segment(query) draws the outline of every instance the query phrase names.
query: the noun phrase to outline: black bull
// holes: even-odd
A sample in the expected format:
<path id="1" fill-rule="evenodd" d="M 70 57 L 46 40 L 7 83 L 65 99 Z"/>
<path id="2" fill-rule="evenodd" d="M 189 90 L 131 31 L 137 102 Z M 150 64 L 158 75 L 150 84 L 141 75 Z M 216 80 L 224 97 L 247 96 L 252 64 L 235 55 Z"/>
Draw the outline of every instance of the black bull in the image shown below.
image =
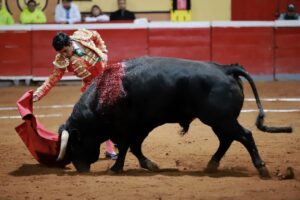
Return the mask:
<path id="1" fill-rule="evenodd" d="M 102 92 L 97 90 L 97 86 L 94 82 L 76 104 L 70 117 L 60 130 L 62 141 L 61 153 L 58 160 L 69 159 L 80 172 L 89 171 L 90 165 L 98 160 L 100 143 L 110 139 L 118 146 L 119 152 L 118 158 L 110 171 L 119 172 L 123 170 L 125 157 L 129 148 L 139 161 L 141 167 L 153 171 L 158 170 L 158 166 L 144 155 L 141 148 L 144 140 L 151 131 L 156 127 L 166 123 L 179 123 L 183 129 L 183 134 L 188 131 L 190 122 L 196 118 L 212 128 L 219 140 L 219 147 L 207 165 L 207 171 L 216 171 L 220 161 L 234 140 L 238 141 L 244 145 L 251 157 L 254 165 L 262 176 L 269 176 L 268 170 L 260 157 L 251 132 L 242 126 L 237 119 L 243 106 L 244 98 L 242 83 L 239 77 L 244 77 L 250 84 L 255 97 L 259 112 L 255 125 L 261 130 L 267 132 L 292 132 L 291 127 L 268 127 L 263 125 L 264 113 L 254 82 L 247 72 L 241 67 L 237 65 L 220 65 L 215 63 L 166 58 L 150 57 L 143 57 L 124 62 L 124 75 L 121 82 L 126 95 L 120 95 L 116 102 L 107 106 L 100 105 L 99 96 Z"/>

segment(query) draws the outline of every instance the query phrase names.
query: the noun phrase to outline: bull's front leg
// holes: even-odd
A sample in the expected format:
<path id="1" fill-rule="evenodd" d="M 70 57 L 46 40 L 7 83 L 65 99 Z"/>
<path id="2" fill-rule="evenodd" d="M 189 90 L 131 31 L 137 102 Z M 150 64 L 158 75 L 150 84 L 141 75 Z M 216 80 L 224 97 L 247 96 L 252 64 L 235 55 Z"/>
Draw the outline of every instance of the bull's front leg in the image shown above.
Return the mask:
<path id="1" fill-rule="evenodd" d="M 118 147 L 119 151 L 118 157 L 115 163 L 110 169 L 109 173 L 114 174 L 121 173 L 123 170 L 126 154 L 128 150 L 129 146 L 129 143 L 125 142 L 127 143 L 118 143 Z"/>
<path id="2" fill-rule="evenodd" d="M 143 155 L 141 148 L 142 143 L 144 139 L 145 138 L 139 138 L 132 142 L 132 144 L 130 146 L 131 152 L 136 156 L 139 161 L 141 167 L 148 170 L 156 172 L 160 170 L 159 169 L 158 165 Z"/>

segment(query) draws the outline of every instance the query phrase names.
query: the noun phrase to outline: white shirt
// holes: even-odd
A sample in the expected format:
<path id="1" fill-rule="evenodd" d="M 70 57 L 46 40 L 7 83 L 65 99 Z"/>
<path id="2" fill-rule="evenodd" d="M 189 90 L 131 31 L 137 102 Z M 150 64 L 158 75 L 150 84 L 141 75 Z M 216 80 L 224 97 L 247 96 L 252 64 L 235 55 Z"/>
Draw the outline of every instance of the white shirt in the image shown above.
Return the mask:
<path id="1" fill-rule="evenodd" d="M 108 15 L 102 14 L 104 15 L 100 15 L 96 17 L 87 17 L 85 18 L 85 22 L 90 22 L 105 21 L 109 21 L 110 19 Z"/>
<path id="2" fill-rule="evenodd" d="M 58 23 L 66 22 L 70 24 L 76 23 L 77 22 L 81 22 L 81 15 L 77 6 L 73 3 L 71 3 L 71 6 L 69 10 L 69 19 L 67 19 L 67 10 L 61 5 L 63 4 L 59 4 L 56 6 L 55 13 L 55 21 Z"/>
<path id="3" fill-rule="evenodd" d="M 85 52 L 81 45 L 77 42 L 76 41 L 72 41 L 72 45 L 75 51 L 78 51 L 80 53 L 85 54 Z M 102 59 L 106 64 L 108 60 L 108 56 L 107 53 L 102 53 Z"/>

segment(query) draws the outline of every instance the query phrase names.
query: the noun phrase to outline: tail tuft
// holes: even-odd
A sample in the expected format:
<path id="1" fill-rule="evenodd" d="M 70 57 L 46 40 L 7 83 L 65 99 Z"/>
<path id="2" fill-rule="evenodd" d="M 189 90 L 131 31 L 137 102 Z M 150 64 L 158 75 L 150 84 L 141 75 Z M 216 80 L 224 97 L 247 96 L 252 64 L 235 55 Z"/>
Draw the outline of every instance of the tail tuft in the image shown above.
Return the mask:
<path id="1" fill-rule="evenodd" d="M 226 72 L 229 75 L 237 76 L 241 76 L 245 78 L 249 83 L 251 87 L 256 100 L 256 103 L 258 107 L 259 111 L 259 113 L 257 117 L 256 124 L 257 128 L 261 130 L 262 131 L 272 133 L 290 133 L 293 131 L 291 127 L 273 127 L 265 126 L 264 123 L 264 118 L 265 116 L 263 108 L 254 82 L 250 75 L 241 67 L 239 66 L 236 67 L 228 68 Z"/>
<path id="2" fill-rule="evenodd" d="M 291 127 L 269 127 L 264 125 L 264 120 L 265 114 L 263 113 L 259 113 L 259 115 L 257 117 L 256 121 L 256 125 L 258 129 L 264 132 L 275 133 L 292 133 L 292 131 L 293 131 Z"/>

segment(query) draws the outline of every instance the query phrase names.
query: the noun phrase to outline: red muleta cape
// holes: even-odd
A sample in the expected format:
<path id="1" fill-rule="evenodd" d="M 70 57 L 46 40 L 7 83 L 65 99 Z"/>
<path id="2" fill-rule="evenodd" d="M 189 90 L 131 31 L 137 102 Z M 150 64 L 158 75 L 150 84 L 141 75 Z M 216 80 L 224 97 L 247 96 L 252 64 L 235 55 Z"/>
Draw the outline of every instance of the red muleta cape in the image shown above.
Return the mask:
<path id="1" fill-rule="evenodd" d="M 17 102 L 17 106 L 20 114 L 24 122 L 15 128 L 15 129 L 23 141 L 34 158 L 40 163 L 48 166 L 55 167 L 63 167 L 70 162 L 64 159 L 61 161 L 56 161 L 60 148 L 60 138 L 58 134 L 46 130 L 40 122 L 36 118 L 33 113 L 33 100 L 32 102 L 33 94 L 33 90 L 30 90 L 23 95 Z"/>

